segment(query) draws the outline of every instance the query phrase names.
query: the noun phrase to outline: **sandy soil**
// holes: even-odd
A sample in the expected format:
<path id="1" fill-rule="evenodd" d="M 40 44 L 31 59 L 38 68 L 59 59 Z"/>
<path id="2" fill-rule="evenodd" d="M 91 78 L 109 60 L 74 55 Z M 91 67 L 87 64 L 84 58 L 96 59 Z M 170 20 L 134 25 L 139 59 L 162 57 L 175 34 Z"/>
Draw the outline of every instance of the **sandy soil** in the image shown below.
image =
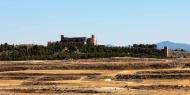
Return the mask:
<path id="1" fill-rule="evenodd" d="M 71 60 L 42 61 L 4 61 L 0 62 L 1 65 L 0 70 L 0 93 L 6 95 L 66 95 L 70 94 L 71 95 L 168 95 L 190 95 L 190 59 L 179 59 L 175 60 L 169 59 L 150 59 L 128 58 L 112 58 L 110 59 L 105 59 Z M 141 63 L 142 68 L 137 65 Z M 120 75 L 123 77 L 116 77 Z M 125 77 L 129 75 L 131 77 Z"/>

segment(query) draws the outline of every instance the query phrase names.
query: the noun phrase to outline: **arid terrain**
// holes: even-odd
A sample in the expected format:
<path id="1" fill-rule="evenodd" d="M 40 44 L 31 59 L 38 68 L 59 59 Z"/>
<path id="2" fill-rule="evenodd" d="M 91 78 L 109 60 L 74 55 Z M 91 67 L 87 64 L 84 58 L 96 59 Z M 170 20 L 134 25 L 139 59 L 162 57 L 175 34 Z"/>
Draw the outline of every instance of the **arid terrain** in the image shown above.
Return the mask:
<path id="1" fill-rule="evenodd" d="M 40 61 L 0 61 L 0 91 L 1 95 L 56 95 L 190 95 L 190 59 L 164 59 L 130 58 L 109 58 L 105 59 L 69 60 Z"/>

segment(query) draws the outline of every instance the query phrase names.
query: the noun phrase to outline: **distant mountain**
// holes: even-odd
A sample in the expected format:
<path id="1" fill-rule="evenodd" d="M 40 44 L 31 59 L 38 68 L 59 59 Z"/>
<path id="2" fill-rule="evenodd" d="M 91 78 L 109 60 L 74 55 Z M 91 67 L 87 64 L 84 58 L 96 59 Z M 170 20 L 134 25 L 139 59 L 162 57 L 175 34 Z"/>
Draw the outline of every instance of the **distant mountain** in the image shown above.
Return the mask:
<path id="1" fill-rule="evenodd" d="M 163 49 L 165 47 L 163 46 L 168 46 L 168 48 L 173 49 L 184 49 L 186 51 L 190 52 L 190 44 L 176 43 L 168 41 L 164 41 L 164 42 L 157 43 L 157 47 L 160 49 Z"/>

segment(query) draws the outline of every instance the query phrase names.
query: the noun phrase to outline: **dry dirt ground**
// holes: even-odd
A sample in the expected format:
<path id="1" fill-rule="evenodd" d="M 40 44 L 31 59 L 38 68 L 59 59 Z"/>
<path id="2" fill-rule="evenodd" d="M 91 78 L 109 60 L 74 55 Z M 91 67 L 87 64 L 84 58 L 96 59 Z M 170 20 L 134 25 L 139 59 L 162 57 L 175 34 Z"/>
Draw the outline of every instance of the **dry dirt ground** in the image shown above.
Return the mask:
<path id="1" fill-rule="evenodd" d="M 0 95 L 69 95 L 131 95 L 190 95 L 190 59 L 165 59 L 129 58 L 110 58 L 106 59 L 70 60 L 39 61 L 0 61 Z"/>

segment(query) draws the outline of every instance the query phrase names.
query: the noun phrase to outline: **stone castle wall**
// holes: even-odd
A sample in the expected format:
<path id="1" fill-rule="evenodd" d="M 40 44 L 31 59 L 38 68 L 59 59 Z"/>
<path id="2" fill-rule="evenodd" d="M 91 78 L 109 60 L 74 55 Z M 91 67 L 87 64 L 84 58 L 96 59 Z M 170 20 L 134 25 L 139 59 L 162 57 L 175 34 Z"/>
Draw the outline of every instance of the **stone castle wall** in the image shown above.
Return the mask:
<path id="1" fill-rule="evenodd" d="M 97 43 L 95 35 L 91 35 L 93 36 L 91 38 L 83 37 L 64 37 L 64 35 L 61 35 L 61 40 L 56 42 L 48 42 L 48 45 L 57 43 L 66 44 L 78 44 L 87 45 L 85 44 L 92 45 L 97 45 Z"/>

